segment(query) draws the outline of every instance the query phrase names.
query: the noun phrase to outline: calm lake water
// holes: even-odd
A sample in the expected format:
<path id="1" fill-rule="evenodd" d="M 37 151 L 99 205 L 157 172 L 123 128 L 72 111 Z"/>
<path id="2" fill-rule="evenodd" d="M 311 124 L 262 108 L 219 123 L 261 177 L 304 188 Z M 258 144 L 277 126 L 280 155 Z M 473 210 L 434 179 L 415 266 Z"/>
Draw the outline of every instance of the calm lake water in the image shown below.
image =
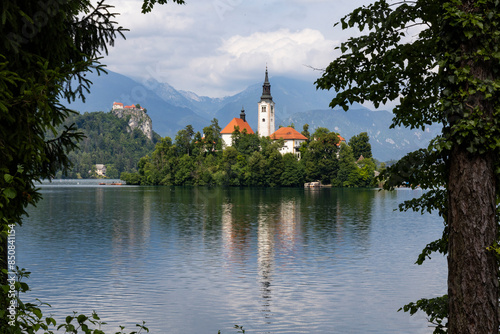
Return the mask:
<path id="1" fill-rule="evenodd" d="M 43 199 L 17 231 L 17 265 L 32 270 L 30 298 L 39 298 L 53 306 L 46 311 L 60 320 L 74 311 L 89 314 L 95 309 L 107 324 L 104 329 L 115 332 L 121 323 L 131 330 L 144 320 L 152 333 L 235 333 L 234 324 L 242 325 L 250 333 L 431 333 L 424 315 L 411 316 L 397 310 L 409 301 L 441 295 L 446 292 L 446 260 L 438 254 L 422 266 L 413 264 L 421 249 L 428 243 L 438 238 L 442 231 L 442 223 L 438 216 L 394 211 L 400 202 L 421 195 L 421 191 L 404 189 L 392 192 L 354 189 L 260 189 L 104 186 L 88 181 L 81 184 L 54 183 L 42 186 Z"/>

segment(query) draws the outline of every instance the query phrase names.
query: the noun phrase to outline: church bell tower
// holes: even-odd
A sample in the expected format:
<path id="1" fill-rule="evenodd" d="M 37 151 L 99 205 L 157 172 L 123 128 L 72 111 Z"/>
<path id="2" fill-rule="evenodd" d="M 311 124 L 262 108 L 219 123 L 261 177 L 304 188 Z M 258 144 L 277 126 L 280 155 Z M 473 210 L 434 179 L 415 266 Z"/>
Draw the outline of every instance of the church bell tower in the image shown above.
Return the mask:
<path id="1" fill-rule="evenodd" d="M 271 86 L 269 82 L 268 75 L 267 67 L 266 65 L 265 80 L 263 86 L 263 90 L 261 98 L 258 104 L 258 132 L 260 136 L 269 136 L 275 132 L 275 104 L 273 101 L 271 94 Z"/>

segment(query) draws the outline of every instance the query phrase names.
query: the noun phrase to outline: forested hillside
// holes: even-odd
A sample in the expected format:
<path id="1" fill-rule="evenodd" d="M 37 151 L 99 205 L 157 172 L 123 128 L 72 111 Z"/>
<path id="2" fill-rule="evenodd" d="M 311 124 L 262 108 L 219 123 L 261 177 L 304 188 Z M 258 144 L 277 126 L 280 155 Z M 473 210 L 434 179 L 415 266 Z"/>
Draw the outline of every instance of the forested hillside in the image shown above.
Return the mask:
<path id="1" fill-rule="evenodd" d="M 88 113 L 73 115 L 66 120 L 65 124 L 68 125 L 75 123 L 78 129 L 84 133 L 86 137 L 79 144 L 80 149 L 69 154 L 70 159 L 74 166 L 68 174 L 64 176 L 60 171 L 57 175 L 58 178 L 87 178 L 96 177 L 95 168 L 96 164 L 105 164 L 107 169 L 106 176 L 109 178 L 118 178 L 122 172 L 133 172 L 137 169 L 137 164 L 140 158 L 152 152 L 160 136 L 154 133 L 152 142 L 138 129 L 131 130 L 128 125 L 128 118 L 119 119 L 111 113 L 99 112 Z"/>

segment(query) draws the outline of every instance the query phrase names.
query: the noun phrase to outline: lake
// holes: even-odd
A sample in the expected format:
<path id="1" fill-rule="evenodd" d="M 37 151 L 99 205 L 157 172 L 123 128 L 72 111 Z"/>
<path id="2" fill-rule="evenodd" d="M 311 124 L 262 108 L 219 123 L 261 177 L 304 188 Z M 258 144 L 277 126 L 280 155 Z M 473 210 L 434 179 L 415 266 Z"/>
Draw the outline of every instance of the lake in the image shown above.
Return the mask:
<path id="1" fill-rule="evenodd" d="M 425 215 L 395 211 L 401 202 L 421 195 L 421 190 L 402 189 L 390 192 L 371 189 L 291 189 L 147 187 L 99 185 L 94 180 L 57 182 L 41 185 L 43 199 L 16 232 L 17 265 L 31 270 L 29 299 L 39 298 L 53 306 L 44 313 L 52 313 L 59 322 L 73 311 L 88 314 L 95 310 L 107 324 L 104 329 L 115 332 L 120 324 L 130 331 L 144 320 L 151 333 L 235 333 L 234 324 L 242 325 L 248 333 L 432 333 L 424 315 L 411 316 L 397 310 L 406 303 L 446 293 L 446 259 L 439 254 L 422 266 L 414 265 L 422 247 L 441 236 L 443 224 L 437 214 Z"/>

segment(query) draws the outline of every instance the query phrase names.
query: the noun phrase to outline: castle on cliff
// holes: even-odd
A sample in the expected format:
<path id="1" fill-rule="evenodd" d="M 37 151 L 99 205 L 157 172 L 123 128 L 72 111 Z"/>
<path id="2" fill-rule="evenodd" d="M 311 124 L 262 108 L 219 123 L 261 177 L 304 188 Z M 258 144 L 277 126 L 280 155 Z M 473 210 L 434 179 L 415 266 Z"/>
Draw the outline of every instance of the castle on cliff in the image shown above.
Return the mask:
<path id="1" fill-rule="evenodd" d="M 114 102 L 112 108 L 111 112 L 116 116 L 121 119 L 130 116 L 128 124 L 129 127 L 128 132 L 132 132 L 136 127 L 151 141 L 153 137 L 152 120 L 146 112 L 146 109 L 138 105 L 123 106 L 123 103 L 118 102 Z"/>

